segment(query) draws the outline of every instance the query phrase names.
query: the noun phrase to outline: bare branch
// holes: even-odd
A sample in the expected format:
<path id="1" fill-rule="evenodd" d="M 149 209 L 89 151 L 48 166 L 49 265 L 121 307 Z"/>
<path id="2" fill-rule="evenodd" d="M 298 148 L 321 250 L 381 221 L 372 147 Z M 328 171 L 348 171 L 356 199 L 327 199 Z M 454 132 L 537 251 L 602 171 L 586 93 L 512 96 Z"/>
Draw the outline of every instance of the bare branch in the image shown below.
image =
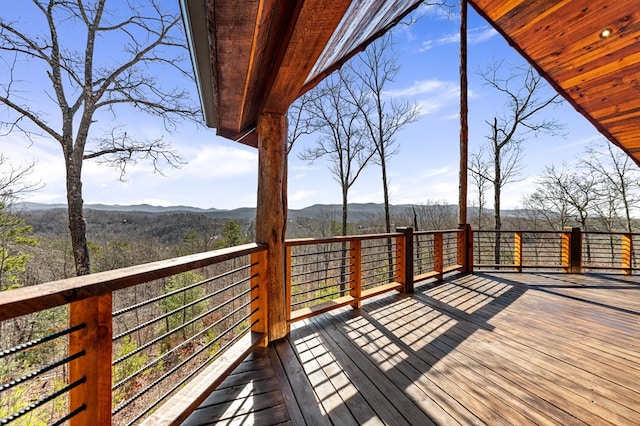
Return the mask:
<path id="1" fill-rule="evenodd" d="M 178 168 L 187 163 L 171 147 L 169 143 L 165 142 L 162 137 L 151 141 L 138 141 L 124 131 L 117 128 L 112 130 L 110 135 L 99 140 L 97 148 L 83 156 L 83 160 L 95 159 L 100 163 L 120 170 L 120 180 L 125 181 L 126 170 L 127 166 L 136 164 L 139 160 L 146 160 L 151 161 L 154 171 L 162 175 L 162 170 L 163 166 L 167 166 Z"/>

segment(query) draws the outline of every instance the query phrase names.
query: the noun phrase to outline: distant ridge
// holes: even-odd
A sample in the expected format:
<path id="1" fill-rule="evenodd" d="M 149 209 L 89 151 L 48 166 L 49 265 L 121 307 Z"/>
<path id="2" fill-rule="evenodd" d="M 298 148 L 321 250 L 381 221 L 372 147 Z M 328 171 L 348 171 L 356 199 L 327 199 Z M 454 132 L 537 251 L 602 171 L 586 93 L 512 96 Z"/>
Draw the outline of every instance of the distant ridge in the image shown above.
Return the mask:
<path id="1" fill-rule="evenodd" d="M 219 209 L 213 208 L 205 209 L 188 206 L 171 206 L 165 207 L 146 204 L 129 205 L 85 204 L 85 211 L 97 211 L 131 213 L 148 213 L 155 214 L 185 213 L 202 214 L 216 218 L 234 220 L 253 220 L 255 216 L 255 207 L 245 207 L 233 209 Z M 338 204 L 315 204 L 301 209 L 290 209 L 288 215 L 290 219 L 301 218 L 317 218 L 330 216 L 335 220 L 339 220 L 342 206 Z M 382 218 L 384 214 L 383 203 L 350 203 L 348 207 L 349 221 L 354 222 Z M 66 204 L 53 204 L 25 202 L 15 204 L 16 210 L 29 213 L 43 212 L 68 208 Z M 412 204 L 390 205 L 391 215 L 412 214 Z M 524 210 L 503 210 L 503 216 L 516 216 Z M 450 210 L 452 214 L 457 214 L 457 205 L 447 205 L 443 207 Z M 476 208 L 469 208 L 469 214 L 477 214 Z M 492 209 L 486 208 L 484 214 L 492 214 Z M 415 205 L 418 209 L 421 205 Z"/>

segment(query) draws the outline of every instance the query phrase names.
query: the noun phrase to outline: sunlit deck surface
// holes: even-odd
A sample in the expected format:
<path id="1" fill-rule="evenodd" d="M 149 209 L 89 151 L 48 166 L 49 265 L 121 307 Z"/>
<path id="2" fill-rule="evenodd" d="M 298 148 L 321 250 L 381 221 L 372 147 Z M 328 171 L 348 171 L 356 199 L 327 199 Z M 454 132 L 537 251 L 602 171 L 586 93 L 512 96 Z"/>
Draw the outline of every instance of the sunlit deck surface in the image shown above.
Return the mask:
<path id="1" fill-rule="evenodd" d="M 401 425 L 452 424 L 602 424 L 623 425 L 640 424 L 640 278 L 617 275 L 577 275 L 545 273 L 480 273 L 450 277 L 439 285 L 417 287 L 414 296 L 395 293 L 372 300 L 357 311 L 346 308 L 294 324 L 289 338 L 253 353 L 184 423 L 188 425 L 215 424 L 378 424 Z"/>

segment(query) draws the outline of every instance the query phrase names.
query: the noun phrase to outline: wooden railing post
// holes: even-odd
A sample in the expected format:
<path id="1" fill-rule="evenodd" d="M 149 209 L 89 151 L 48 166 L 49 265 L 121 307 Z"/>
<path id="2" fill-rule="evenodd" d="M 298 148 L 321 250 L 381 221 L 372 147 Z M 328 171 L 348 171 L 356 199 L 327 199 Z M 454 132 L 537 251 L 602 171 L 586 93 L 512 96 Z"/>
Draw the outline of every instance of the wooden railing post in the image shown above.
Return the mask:
<path id="1" fill-rule="evenodd" d="M 398 260 L 399 272 L 399 280 L 404 286 L 404 291 L 408 293 L 414 293 L 414 262 L 413 243 L 414 237 L 413 232 L 413 228 L 409 227 L 400 227 L 395 230 L 404 235 L 396 237 L 396 248 Z"/>
<path id="2" fill-rule="evenodd" d="M 443 268 L 444 264 L 443 249 L 443 233 L 436 233 L 433 235 L 434 239 L 434 250 L 433 254 L 434 264 L 434 271 L 438 274 L 434 277 L 438 280 L 443 280 Z"/>
<path id="3" fill-rule="evenodd" d="M 361 305 L 362 283 L 362 245 L 361 240 L 350 240 L 350 280 L 352 283 L 350 294 L 355 300 L 352 306 L 355 309 L 360 309 Z"/>
<path id="4" fill-rule="evenodd" d="M 286 318 L 288 323 L 291 319 L 292 301 L 292 270 L 293 266 L 292 261 L 292 246 L 285 246 L 285 292 L 286 314 Z"/>
<path id="5" fill-rule="evenodd" d="M 570 272 L 571 263 L 570 258 L 571 236 L 571 233 L 566 231 L 562 231 L 561 240 L 561 264 L 563 267 L 563 272 L 568 273 Z"/>
<path id="6" fill-rule="evenodd" d="M 266 336 L 259 346 L 265 347 L 268 343 L 268 316 L 267 312 L 268 306 L 268 294 L 267 263 L 268 261 L 267 250 L 264 250 L 250 255 L 251 271 L 250 269 L 251 279 L 251 311 L 253 312 L 251 316 L 252 331 L 262 333 Z"/>
<path id="7" fill-rule="evenodd" d="M 573 227 L 571 230 L 570 244 L 569 257 L 569 273 L 580 274 L 582 267 L 582 235 L 580 227 Z"/>
<path id="8" fill-rule="evenodd" d="M 632 239 L 632 235 L 627 233 L 628 234 L 622 234 L 621 239 L 621 265 L 623 269 L 623 273 L 626 275 L 632 275 L 632 257 L 633 250 Z"/>
<path id="9" fill-rule="evenodd" d="M 474 248 L 473 239 L 473 232 L 470 224 L 460 224 L 458 228 L 463 231 L 457 234 L 457 251 L 458 259 L 457 263 L 462 266 L 462 272 L 469 273 L 473 272 L 474 267 L 473 262 L 473 252 Z"/>
<path id="10" fill-rule="evenodd" d="M 85 409 L 69 421 L 70 426 L 95 425 L 111 425 L 112 398 L 112 294 L 108 293 L 104 295 L 91 297 L 83 300 L 70 303 L 69 308 L 69 326 L 73 327 L 82 324 L 86 324 L 84 328 L 69 335 L 69 355 L 84 351 L 85 355 L 70 362 L 69 367 L 69 383 L 73 383 L 84 378 L 84 383 L 72 389 L 69 393 L 69 406 L 72 411 L 84 404 Z"/>
<path id="11" fill-rule="evenodd" d="M 514 265 L 517 272 L 522 272 L 522 250 L 523 246 L 522 237 L 522 232 L 514 232 L 514 254 L 513 252 L 514 260 Z"/>

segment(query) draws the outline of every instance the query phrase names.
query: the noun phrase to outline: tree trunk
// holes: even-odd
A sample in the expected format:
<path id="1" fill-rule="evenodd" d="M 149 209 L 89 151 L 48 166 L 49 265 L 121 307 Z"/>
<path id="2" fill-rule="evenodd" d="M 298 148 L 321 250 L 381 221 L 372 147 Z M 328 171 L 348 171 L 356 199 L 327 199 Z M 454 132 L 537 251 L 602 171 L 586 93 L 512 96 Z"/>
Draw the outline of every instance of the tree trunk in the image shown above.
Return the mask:
<path id="1" fill-rule="evenodd" d="M 383 191 L 384 201 L 385 225 L 385 229 L 387 233 L 391 232 L 390 210 L 386 165 L 383 148 L 382 148 L 380 162 L 382 170 Z M 392 239 L 388 238 L 387 241 L 387 256 L 388 270 L 389 282 L 393 282 L 395 277 L 395 272 L 393 266 L 394 254 L 393 250 Z"/>
<path id="2" fill-rule="evenodd" d="M 495 264 L 500 264 L 501 238 L 500 229 L 501 231 L 501 178 L 499 152 L 496 150 L 495 162 L 494 195 L 494 214 L 495 224 L 494 228 L 495 232 L 495 246 L 494 254 Z"/>
<path id="3" fill-rule="evenodd" d="M 65 156 L 67 173 L 66 179 L 69 227 L 75 266 L 77 276 L 91 274 L 89 253 L 86 235 L 86 225 L 83 213 L 82 182 L 81 180 L 82 158 L 77 151 L 73 151 L 70 155 Z"/>
<path id="4" fill-rule="evenodd" d="M 347 243 L 343 241 L 341 250 L 340 271 L 340 296 L 346 295 L 348 290 L 347 285 L 348 278 L 347 269 L 347 263 L 346 259 L 347 255 Z M 347 189 L 343 184 L 342 199 L 342 235 L 345 236 L 347 235 L 348 210 L 348 196 Z"/>

